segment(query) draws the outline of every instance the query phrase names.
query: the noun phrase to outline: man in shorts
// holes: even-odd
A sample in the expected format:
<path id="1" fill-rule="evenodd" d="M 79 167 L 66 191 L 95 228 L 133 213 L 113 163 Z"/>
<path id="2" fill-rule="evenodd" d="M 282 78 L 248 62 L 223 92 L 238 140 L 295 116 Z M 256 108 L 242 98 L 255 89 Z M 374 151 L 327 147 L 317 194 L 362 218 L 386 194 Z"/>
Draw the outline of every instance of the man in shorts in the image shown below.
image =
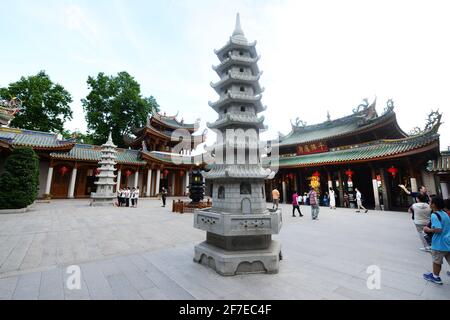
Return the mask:
<path id="1" fill-rule="evenodd" d="M 433 272 L 423 274 L 424 279 L 431 282 L 442 285 L 443 283 L 440 277 L 441 270 L 444 258 L 450 265 L 450 218 L 447 213 L 443 210 L 445 206 L 443 198 L 438 197 L 432 198 L 430 206 L 432 210 L 431 219 L 431 227 L 424 227 L 424 232 L 433 233 L 431 248 L 431 252 L 433 264 L 432 266 Z"/>
<path id="2" fill-rule="evenodd" d="M 271 209 L 275 209 L 276 206 L 276 210 L 278 210 L 280 195 L 279 190 L 278 192 L 277 188 L 274 188 L 272 191 L 273 208 Z"/>

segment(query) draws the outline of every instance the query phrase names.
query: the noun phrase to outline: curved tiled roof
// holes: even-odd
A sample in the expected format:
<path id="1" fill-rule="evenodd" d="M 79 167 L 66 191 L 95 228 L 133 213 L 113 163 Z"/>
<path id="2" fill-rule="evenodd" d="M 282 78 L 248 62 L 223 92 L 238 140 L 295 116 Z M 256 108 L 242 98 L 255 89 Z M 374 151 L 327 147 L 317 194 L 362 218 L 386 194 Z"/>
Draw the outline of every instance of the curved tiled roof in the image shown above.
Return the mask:
<path id="1" fill-rule="evenodd" d="M 77 144 L 68 152 L 54 152 L 50 153 L 51 158 L 58 159 L 72 160 L 91 161 L 99 161 L 101 158 L 101 147 L 92 145 L 82 144 Z M 140 151 L 136 150 L 121 149 L 117 149 L 116 162 L 120 164 L 129 164 L 144 165 L 148 162 L 140 159 Z"/>
<path id="2" fill-rule="evenodd" d="M 370 110 L 366 109 L 361 112 L 348 116 L 331 121 L 324 122 L 319 124 L 302 127 L 293 125 L 292 131 L 287 135 L 280 138 L 279 146 L 285 146 L 318 141 L 325 140 L 354 133 L 361 130 L 365 130 L 381 123 L 396 120 L 394 110 L 390 110 L 379 117 L 375 113 L 371 115 L 365 113 Z"/>
<path id="3" fill-rule="evenodd" d="M 70 148 L 74 145 L 74 141 L 71 140 L 59 139 L 57 134 L 52 133 L 48 133 L 37 131 L 20 129 L 10 128 L 0 128 L 0 140 L 3 140 L 15 146 L 24 146 L 36 148 L 50 148 L 48 149 L 66 147 Z"/>
<path id="4" fill-rule="evenodd" d="M 205 178 L 209 179 L 228 178 L 267 178 L 271 174 L 271 170 L 263 168 L 259 165 L 247 164 L 240 165 L 210 165 L 211 170 L 203 174 Z"/>
<path id="5" fill-rule="evenodd" d="M 419 149 L 428 145 L 431 145 L 439 140 L 439 134 L 432 132 L 423 135 L 400 139 L 390 140 L 381 140 L 366 144 L 350 146 L 345 149 L 337 150 L 331 150 L 327 152 L 305 155 L 286 157 L 280 157 L 279 162 L 279 167 L 304 167 L 314 165 L 320 165 L 342 163 L 358 161 L 377 160 L 377 159 L 395 157 L 411 151 Z"/>

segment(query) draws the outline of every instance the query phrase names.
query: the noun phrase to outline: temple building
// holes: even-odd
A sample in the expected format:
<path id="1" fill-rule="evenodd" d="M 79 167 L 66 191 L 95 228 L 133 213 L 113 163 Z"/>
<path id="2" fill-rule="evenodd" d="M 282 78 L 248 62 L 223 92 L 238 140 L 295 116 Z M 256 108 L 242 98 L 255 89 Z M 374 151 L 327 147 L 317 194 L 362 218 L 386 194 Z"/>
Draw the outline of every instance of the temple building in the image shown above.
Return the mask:
<path id="1" fill-rule="evenodd" d="M 289 202 L 294 191 L 304 193 L 309 191 L 310 182 L 315 183 L 322 199 L 331 186 L 334 189 L 337 197 L 336 202 L 338 206 L 344 206 L 344 197 L 348 195 L 349 205 L 353 206 L 355 202 L 355 188 L 359 189 L 363 196 L 364 205 L 369 208 L 383 208 L 387 210 L 402 210 L 410 205 L 411 199 L 397 185 L 403 184 L 412 191 L 417 191 L 421 185 L 426 185 L 432 194 L 441 193 L 434 180 L 434 174 L 427 169 L 428 161 L 439 158 L 439 137 L 438 130 L 441 123 L 441 114 L 437 112 L 431 113 L 424 129 L 417 129 L 408 135 L 398 126 L 393 101 L 389 100 L 383 112 L 379 115 L 376 110 L 376 100 L 370 104 L 366 101 L 354 109 L 351 115 L 333 120 L 328 116 L 325 122 L 308 126 L 298 118 L 292 125 L 291 132 L 285 136 L 280 135 L 277 145 L 280 154 L 279 171 L 274 179 L 268 182 L 266 188 L 268 198 L 273 187 L 278 187 L 284 202 Z"/>
<path id="2" fill-rule="evenodd" d="M 176 147 L 179 141 L 171 141 L 171 133 L 180 128 L 182 132 L 195 133 L 198 129 L 197 124 L 186 124 L 182 121 L 178 121 L 176 116 L 169 116 L 157 114 L 149 117 L 146 127 L 133 130 L 136 138 L 124 137 L 125 141 L 130 147 L 129 149 L 117 148 L 116 161 L 116 189 L 120 187 L 139 187 L 142 196 L 150 197 L 158 194 L 163 186 L 168 188 L 170 195 L 182 196 L 186 194 L 189 181 L 189 172 L 196 164 L 191 161 L 190 150 L 194 148 L 200 143 L 204 141 L 204 134 L 194 135 L 190 138 L 191 143 L 185 144 L 183 149 L 179 150 Z M 40 158 L 40 174 L 39 197 L 64 198 L 89 198 L 92 192 L 96 190 L 95 186 L 96 176 L 99 172 L 98 163 L 101 158 L 101 146 L 78 143 L 71 139 L 64 139 L 58 134 L 6 127 L 0 127 L 0 173 L 2 172 L 6 158 L 14 147 L 32 147 Z M 173 160 L 178 157 L 184 158 L 182 165 Z"/>
<path id="3" fill-rule="evenodd" d="M 434 160 L 430 160 L 427 167 L 427 171 L 435 175 L 435 180 L 436 188 L 439 194 L 441 194 L 444 199 L 450 198 L 450 145 L 447 151 L 442 151 L 440 156 Z"/>

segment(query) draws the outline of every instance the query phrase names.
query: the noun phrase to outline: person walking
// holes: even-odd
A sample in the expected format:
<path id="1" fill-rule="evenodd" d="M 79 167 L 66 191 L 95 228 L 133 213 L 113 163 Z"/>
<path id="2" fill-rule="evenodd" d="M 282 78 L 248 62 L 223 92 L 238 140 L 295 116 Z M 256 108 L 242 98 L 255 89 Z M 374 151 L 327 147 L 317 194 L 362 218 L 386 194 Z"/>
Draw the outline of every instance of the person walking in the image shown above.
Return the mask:
<path id="1" fill-rule="evenodd" d="M 125 197 L 126 207 L 130 207 L 130 199 L 131 191 L 129 187 L 128 186 L 125 190 L 124 195 Z"/>
<path id="2" fill-rule="evenodd" d="M 134 203 L 134 207 L 137 208 L 138 202 L 140 191 L 139 192 L 139 187 L 137 186 L 135 190 Z"/>
<path id="3" fill-rule="evenodd" d="M 336 198 L 335 193 L 332 187 L 330 187 L 329 190 L 329 195 L 330 209 L 336 209 Z"/>
<path id="4" fill-rule="evenodd" d="M 295 191 L 292 196 L 292 203 L 293 207 L 292 214 L 293 217 L 296 217 L 295 212 L 296 209 L 299 213 L 299 217 L 303 217 L 303 216 L 300 210 L 299 203 L 299 197 L 297 192 Z"/>
<path id="5" fill-rule="evenodd" d="M 272 195 L 273 207 L 272 209 L 275 209 L 275 206 L 277 211 L 278 209 L 280 197 L 280 192 L 276 189 L 278 188 L 274 188 L 272 191 Z"/>
<path id="6" fill-rule="evenodd" d="M 118 205 L 120 208 L 122 205 L 122 190 L 120 187 L 117 191 L 117 195 Z"/>
<path id="7" fill-rule="evenodd" d="M 432 197 L 430 206 L 432 210 L 431 219 L 431 227 L 426 226 L 423 232 L 428 232 L 433 234 L 431 247 L 432 265 L 432 272 L 423 274 L 424 279 L 431 282 L 442 285 L 442 281 L 440 277 L 443 262 L 444 258 L 450 265 L 450 218 L 447 213 L 443 210 L 445 206 L 444 201 L 441 197 Z"/>
<path id="8" fill-rule="evenodd" d="M 307 193 L 305 192 L 303 196 L 303 203 L 304 205 L 308 205 L 307 199 L 308 197 L 307 198 Z"/>
<path id="9" fill-rule="evenodd" d="M 316 220 L 318 219 L 319 209 L 319 205 L 317 197 L 317 194 L 313 187 L 311 187 L 309 192 L 308 194 L 309 204 L 311 207 L 311 214 L 312 220 Z"/>
<path id="10" fill-rule="evenodd" d="M 424 236 L 424 232 L 423 231 L 425 226 L 427 226 L 430 221 L 431 217 L 431 209 L 430 205 L 426 201 L 426 197 L 422 194 L 418 194 L 418 201 L 420 202 L 415 203 L 410 207 L 408 211 L 412 214 L 412 218 L 419 234 L 420 239 L 424 246 L 419 250 L 430 252 L 431 248 L 427 242 Z"/>
<path id="11" fill-rule="evenodd" d="M 362 203 L 362 195 L 358 188 L 355 188 L 356 193 L 357 207 L 357 211 L 355 212 L 360 212 L 361 207 L 365 212 L 366 214 L 368 211 L 369 210 L 365 208 Z"/>
<path id="12" fill-rule="evenodd" d="M 134 209 L 135 205 L 135 199 L 136 191 L 134 186 L 131 190 L 130 196 L 131 202 L 131 207 L 133 207 Z"/>
<path id="13" fill-rule="evenodd" d="M 349 195 L 346 191 L 344 194 L 344 206 L 345 208 L 349 208 L 350 206 Z"/>
<path id="14" fill-rule="evenodd" d="M 161 206 L 164 207 L 166 206 L 166 201 L 167 193 L 168 193 L 166 188 L 164 187 L 162 187 L 161 193 L 163 205 Z"/>

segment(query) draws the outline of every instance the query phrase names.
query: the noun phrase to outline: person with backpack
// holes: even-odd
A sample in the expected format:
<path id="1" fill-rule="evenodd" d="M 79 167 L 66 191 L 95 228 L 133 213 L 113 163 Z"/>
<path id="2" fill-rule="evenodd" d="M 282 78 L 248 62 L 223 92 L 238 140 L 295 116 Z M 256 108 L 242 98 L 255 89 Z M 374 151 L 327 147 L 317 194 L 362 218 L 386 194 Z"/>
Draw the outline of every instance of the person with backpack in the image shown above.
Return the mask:
<path id="1" fill-rule="evenodd" d="M 440 197 L 433 197 L 430 206 L 432 210 L 431 219 L 431 227 L 425 226 L 424 232 L 432 233 L 431 251 L 432 261 L 432 272 L 423 274 L 424 279 L 433 283 L 442 285 L 443 283 L 440 277 L 441 270 L 444 258 L 450 265 L 450 216 L 443 210 L 445 206 L 444 200 Z"/>
<path id="2" fill-rule="evenodd" d="M 367 211 L 369 210 L 365 208 L 362 203 L 362 195 L 358 188 L 355 188 L 356 193 L 357 207 L 357 212 L 359 213 L 361 208 L 365 210 L 365 213 L 369 212 Z"/>
<path id="3" fill-rule="evenodd" d="M 311 212 L 312 220 L 318 220 L 319 209 L 319 205 L 317 197 L 317 194 L 313 187 L 311 187 L 309 192 L 308 194 L 309 204 L 311 207 Z"/>
<path id="4" fill-rule="evenodd" d="M 425 195 L 419 194 L 417 198 L 418 202 L 413 204 L 408 211 L 412 214 L 412 218 L 419 234 L 419 236 L 425 247 L 419 249 L 423 251 L 431 252 L 430 242 L 429 244 L 426 239 L 423 231 L 424 227 L 426 227 L 430 221 L 431 217 L 431 211 L 432 211 L 430 206 L 427 202 Z"/>
<path id="5" fill-rule="evenodd" d="M 299 203 L 299 196 L 297 192 L 295 191 L 292 196 L 292 203 L 293 207 L 292 214 L 293 217 L 296 217 L 295 212 L 296 209 L 299 213 L 299 217 L 303 217 L 303 216 L 300 210 Z"/>

